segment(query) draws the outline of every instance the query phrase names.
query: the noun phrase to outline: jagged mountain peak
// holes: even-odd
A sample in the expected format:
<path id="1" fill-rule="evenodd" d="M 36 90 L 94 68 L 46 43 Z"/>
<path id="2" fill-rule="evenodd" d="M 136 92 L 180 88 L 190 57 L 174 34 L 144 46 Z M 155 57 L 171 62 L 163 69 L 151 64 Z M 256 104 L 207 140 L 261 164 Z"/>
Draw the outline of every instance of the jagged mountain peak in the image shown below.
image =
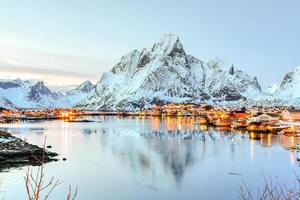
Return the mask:
<path id="1" fill-rule="evenodd" d="M 31 87 L 33 91 L 34 90 L 37 91 L 44 95 L 51 95 L 52 93 L 52 92 L 49 88 L 45 86 L 44 81 L 38 81 L 36 84 Z"/>
<path id="2" fill-rule="evenodd" d="M 91 81 L 89 80 L 87 80 L 83 82 L 77 87 L 80 87 L 86 85 L 92 85 Z"/>
<path id="3" fill-rule="evenodd" d="M 172 43 L 175 43 L 179 41 L 179 36 L 175 34 L 171 33 L 167 33 L 163 35 L 160 39 L 160 43 L 170 43 L 168 44 Z"/>
<path id="4" fill-rule="evenodd" d="M 189 64 L 187 61 L 187 56 L 181 43 L 178 36 L 171 34 L 166 34 L 157 42 L 150 48 L 145 48 L 140 51 L 138 50 L 134 50 L 127 54 L 121 57 L 120 61 L 112 68 L 111 72 L 114 74 L 120 74 L 125 73 L 129 76 L 131 76 L 137 72 L 145 67 L 153 68 L 153 69 L 162 65 L 173 67 L 180 67 L 184 66 L 185 67 L 190 68 Z"/>
<path id="5" fill-rule="evenodd" d="M 164 35 L 153 45 L 152 50 L 154 50 L 156 46 L 156 48 L 161 47 L 163 49 L 171 49 L 175 46 L 178 45 L 182 46 L 181 44 L 178 36 L 174 34 L 169 33 Z"/>
<path id="6" fill-rule="evenodd" d="M 287 73 L 284 77 L 283 81 L 281 83 L 281 87 L 285 87 L 287 84 L 295 81 L 300 80 L 300 66 L 296 67 L 293 71 Z"/>
<path id="7" fill-rule="evenodd" d="M 292 71 L 287 73 L 284 77 L 280 85 L 277 89 L 274 94 L 284 99 L 296 98 L 300 98 L 300 66 L 298 66 Z"/>
<path id="8" fill-rule="evenodd" d="M 45 87 L 44 81 L 37 81 L 35 85 L 35 87 L 39 87 L 40 88 Z"/>
<path id="9" fill-rule="evenodd" d="M 44 96 L 56 98 L 57 96 L 57 94 L 52 92 L 48 87 L 46 87 L 43 81 L 38 81 L 35 85 L 31 86 L 27 97 L 29 101 L 39 102 L 42 98 L 42 96 Z"/>
<path id="10" fill-rule="evenodd" d="M 210 101 L 234 101 L 242 99 L 248 95 L 256 95 L 260 93 L 260 87 L 256 79 L 246 73 L 239 70 L 234 70 L 233 74 L 229 74 L 227 70 L 223 70 L 220 59 L 213 59 L 207 62 L 202 61 L 192 55 L 187 55 L 178 37 L 172 34 L 167 34 L 160 39 L 159 42 L 155 43 L 152 48 L 146 48 L 139 51 L 135 50 L 128 54 L 122 57 L 120 61 L 108 72 L 103 74 L 96 86 L 95 92 L 77 104 L 76 107 L 85 109 L 98 110 L 127 110 L 150 106 L 156 102 L 175 102 L 180 103 Z"/>
<path id="11" fill-rule="evenodd" d="M 76 92 L 80 92 L 87 93 L 94 89 L 95 86 L 90 82 L 92 81 L 87 80 L 83 82 L 78 86 L 76 88 L 69 91 L 68 94 Z"/>
<path id="12" fill-rule="evenodd" d="M 154 44 L 151 50 L 154 53 L 161 54 L 165 54 L 173 57 L 174 56 L 185 56 L 185 54 L 183 46 L 180 41 L 178 36 L 173 34 L 165 34 L 158 42 Z"/>

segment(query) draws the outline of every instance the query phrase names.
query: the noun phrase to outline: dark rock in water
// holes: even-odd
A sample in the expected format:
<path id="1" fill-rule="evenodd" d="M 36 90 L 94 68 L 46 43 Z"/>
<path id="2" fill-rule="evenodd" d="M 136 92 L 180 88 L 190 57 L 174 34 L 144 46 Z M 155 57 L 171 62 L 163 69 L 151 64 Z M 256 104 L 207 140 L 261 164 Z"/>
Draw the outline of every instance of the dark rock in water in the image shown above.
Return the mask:
<path id="1" fill-rule="evenodd" d="M 68 159 L 66 158 L 61 159 L 64 161 L 65 161 Z"/>
<path id="2" fill-rule="evenodd" d="M 45 148 L 53 148 L 51 147 L 53 146 L 49 145 Z"/>
<path id="3" fill-rule="evenodd" d="M 244 175 L 240 173 L 230 172 L 229 175 Z"/>
<path id="4" fill-rule="evenodd" d="M 41 160 L 45 163 L 52 161 L 58 161 L 55 157 L 59 154 L 52 152 L 50 152 L 39 147 L 37 145 L 33 145 L 26 142 L 18 138 L 13 136 L 9 133 L 0 131 L 0 171 L 2 171 L 9 168 L 16 167 L 21 167 L 27 165 L 31 165 L 36 166 L 41 165 Z"/>

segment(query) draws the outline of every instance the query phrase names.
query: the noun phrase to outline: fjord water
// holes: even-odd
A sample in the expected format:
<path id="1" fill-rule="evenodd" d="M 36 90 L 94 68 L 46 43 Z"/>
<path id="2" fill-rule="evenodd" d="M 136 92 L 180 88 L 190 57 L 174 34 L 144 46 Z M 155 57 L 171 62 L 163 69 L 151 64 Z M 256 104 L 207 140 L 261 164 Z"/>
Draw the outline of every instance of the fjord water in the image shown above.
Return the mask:
<path id="1" fill-rule="evenodd" d="M 70 184 L 74 189 L 78 185 L 78 199 L 114 199 L 118 200 L 135 199 L 237 199 L 240 185 L 245 182 L 251 190 L 256 191 L 259 186 L 263 184 L 264 178 L 277 178 L 293 188 L 295 181 L 295 173 L 300 174 L 297 158 L 298 153 L 285 150 L 284 148 L 300 142 L 298 138 L 282 136 L 266 135 L 259 135 L 261 140 L 250 140 L 248 134 L 213 130 L 206 131 L 205 127 L 194 125 L 194 118 L 169 118 L 133 117 L 129 118 L 100 116 L 102 117 L 90 117 L 95 121 L 90 123 L 70 123 L 59 120 L 53 121 L 29 122 L 23 122 L 11 124 L 1 124 L 1 130 L 6 130 L 21 138 L 25 138 L 28 142 L 39 145 L 43 143 L 44 137 L 47 136 L 47 144 L 52 146 L 51 150 L 59 153 L 59 159 L 66 157 L 67 161 L 59 161 L 46 164 L 46 176 L 49 180 L 52 176 L 64 182 L 53 191 L 51 199 L 65 199 Z M 5 180 L 0 189 L 0 198 L 11 199 L 26 199 L 25 188 L 23 180 L 27 167 L 19 169 L 13 169 L 0 174 Z"/>

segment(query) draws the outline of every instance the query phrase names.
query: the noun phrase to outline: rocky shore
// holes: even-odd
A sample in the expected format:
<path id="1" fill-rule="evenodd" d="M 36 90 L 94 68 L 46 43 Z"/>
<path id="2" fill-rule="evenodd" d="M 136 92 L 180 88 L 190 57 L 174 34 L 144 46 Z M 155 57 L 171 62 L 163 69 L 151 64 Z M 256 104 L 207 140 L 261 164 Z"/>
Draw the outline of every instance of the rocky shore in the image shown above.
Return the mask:
<path id="1" fill-rule="evenodd" d="M 52 161 L 57 161 L 56 157 L 57 155 L 56 153 L 45 150 L 39 146 L 30 144 L 27 142 L 11 135 L 10 133 L 6 132 L 0 131 L 0 171 L 6 170 L 6 169 L 14 167 L 19 167 L 27 165 L 40 165 L 42 160 L 44 160 L 44 164 L 45 163 Z"/>

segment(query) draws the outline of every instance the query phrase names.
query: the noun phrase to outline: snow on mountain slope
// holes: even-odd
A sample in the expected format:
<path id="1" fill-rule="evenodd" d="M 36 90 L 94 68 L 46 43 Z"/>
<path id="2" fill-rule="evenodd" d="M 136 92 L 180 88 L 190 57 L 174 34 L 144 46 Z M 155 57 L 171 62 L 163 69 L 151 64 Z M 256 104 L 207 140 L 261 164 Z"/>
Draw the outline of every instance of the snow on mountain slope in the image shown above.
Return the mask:
<path id="1" fill-rule="evenodd" d="M 0 108 L 11 109 L 17 109 L 17 106 L 12 103 L 11 101 L 4 97 L 0 97 Z"/>
<path id="2" fill-rule="evenodd" d="M 90 81 L 86 81 L 84 82 L 75 88 L 68 91 L 62 96 L 61 100 L 64 102 L 66 102 L 67 106 L 64 107 L 70 107 L 74 105 L 86 97 L 94 91 L 95 87 Z"/>
<path id="3" fill-rule="evenodd" d="M 274 94 L 280 98 L 285 99 L 289 99 L 295 101 L 295 99 L 300 99 L 300 66 L 298 66 L 295 70 L 286 74 L 278 89 L 276 90 Z"/>
<path id="4" fill-rule="evenodd" d="M 232 67 L 229 71 L 222 68 L 217 60 L 213 60 L 206 62 L 200 60 L 192 56 L 187 55 L 178 37 L 171 34 L 167 34 L 158 42 L 154 44 L 152 48 L 144 49 L 141 51 L 135 50 L 124 56 L 121 59 L 109 72 L 103 74 L 100 80 L 97 84 L 94 92 L 75 106 L 78 108 L 92 110 L 132 110 L 150 106 L 153 104 L 163 102 L 174 102 L 178 103 L 185 102 L 196 102 L 208 101 L 212 102 L 235 101 L 250 97 L 261 95 L 261 89 L 257 79 L 240 70 L 236 70 Z"/>
<path id="5" fill-rule="evenodd" d="M 95 87 L 90 81 L 84 81 L 83 83 L 78 86 L 74 89 L 72 89 L 66 92 L 68 93 L 65 94 L 70 95 L 81 93 L 87 93 L 92 91 Z"/>
<path id="6" fill-rule="evenodd" d="M 65 94 L 58 92 L 53 92 L 45 85 L 43 81 L 37 81 L 37 82 L 25 80 L 15 79 L 17 80 L 0 80 L 0 99 L 3 103 L 8 108 L 12 107 L 29 108 L 42 108 L 65 107 L 72 107 L 76 103 L 85 97 L 89 94 L 93 86 L 90 82 L 86 82 L 75 89 L 71 90 Z"/>
<path id="7" fill-rule="evenodd" d="M 25 91 L 28 91 L 32 83 L 28 81 L 23 81 L 19 79 L 14 79 L 16 80 L 2 80 L 0 83 L 0 97 L 2 97 L 9 100 L 10 101 L 15 105 L 19 106 L 24 104 L 26 101 L 26 95 Z"/>
<path id="8" fill-rule="evenodd" d="M 270 85 L 265 88 L 264 87 L 264 91 L 268 94 L 272 94 L 271 95 L 273 94 L 279 89 L 280 85 L 281 84 L 276 83 L 271 85 Z"/>

